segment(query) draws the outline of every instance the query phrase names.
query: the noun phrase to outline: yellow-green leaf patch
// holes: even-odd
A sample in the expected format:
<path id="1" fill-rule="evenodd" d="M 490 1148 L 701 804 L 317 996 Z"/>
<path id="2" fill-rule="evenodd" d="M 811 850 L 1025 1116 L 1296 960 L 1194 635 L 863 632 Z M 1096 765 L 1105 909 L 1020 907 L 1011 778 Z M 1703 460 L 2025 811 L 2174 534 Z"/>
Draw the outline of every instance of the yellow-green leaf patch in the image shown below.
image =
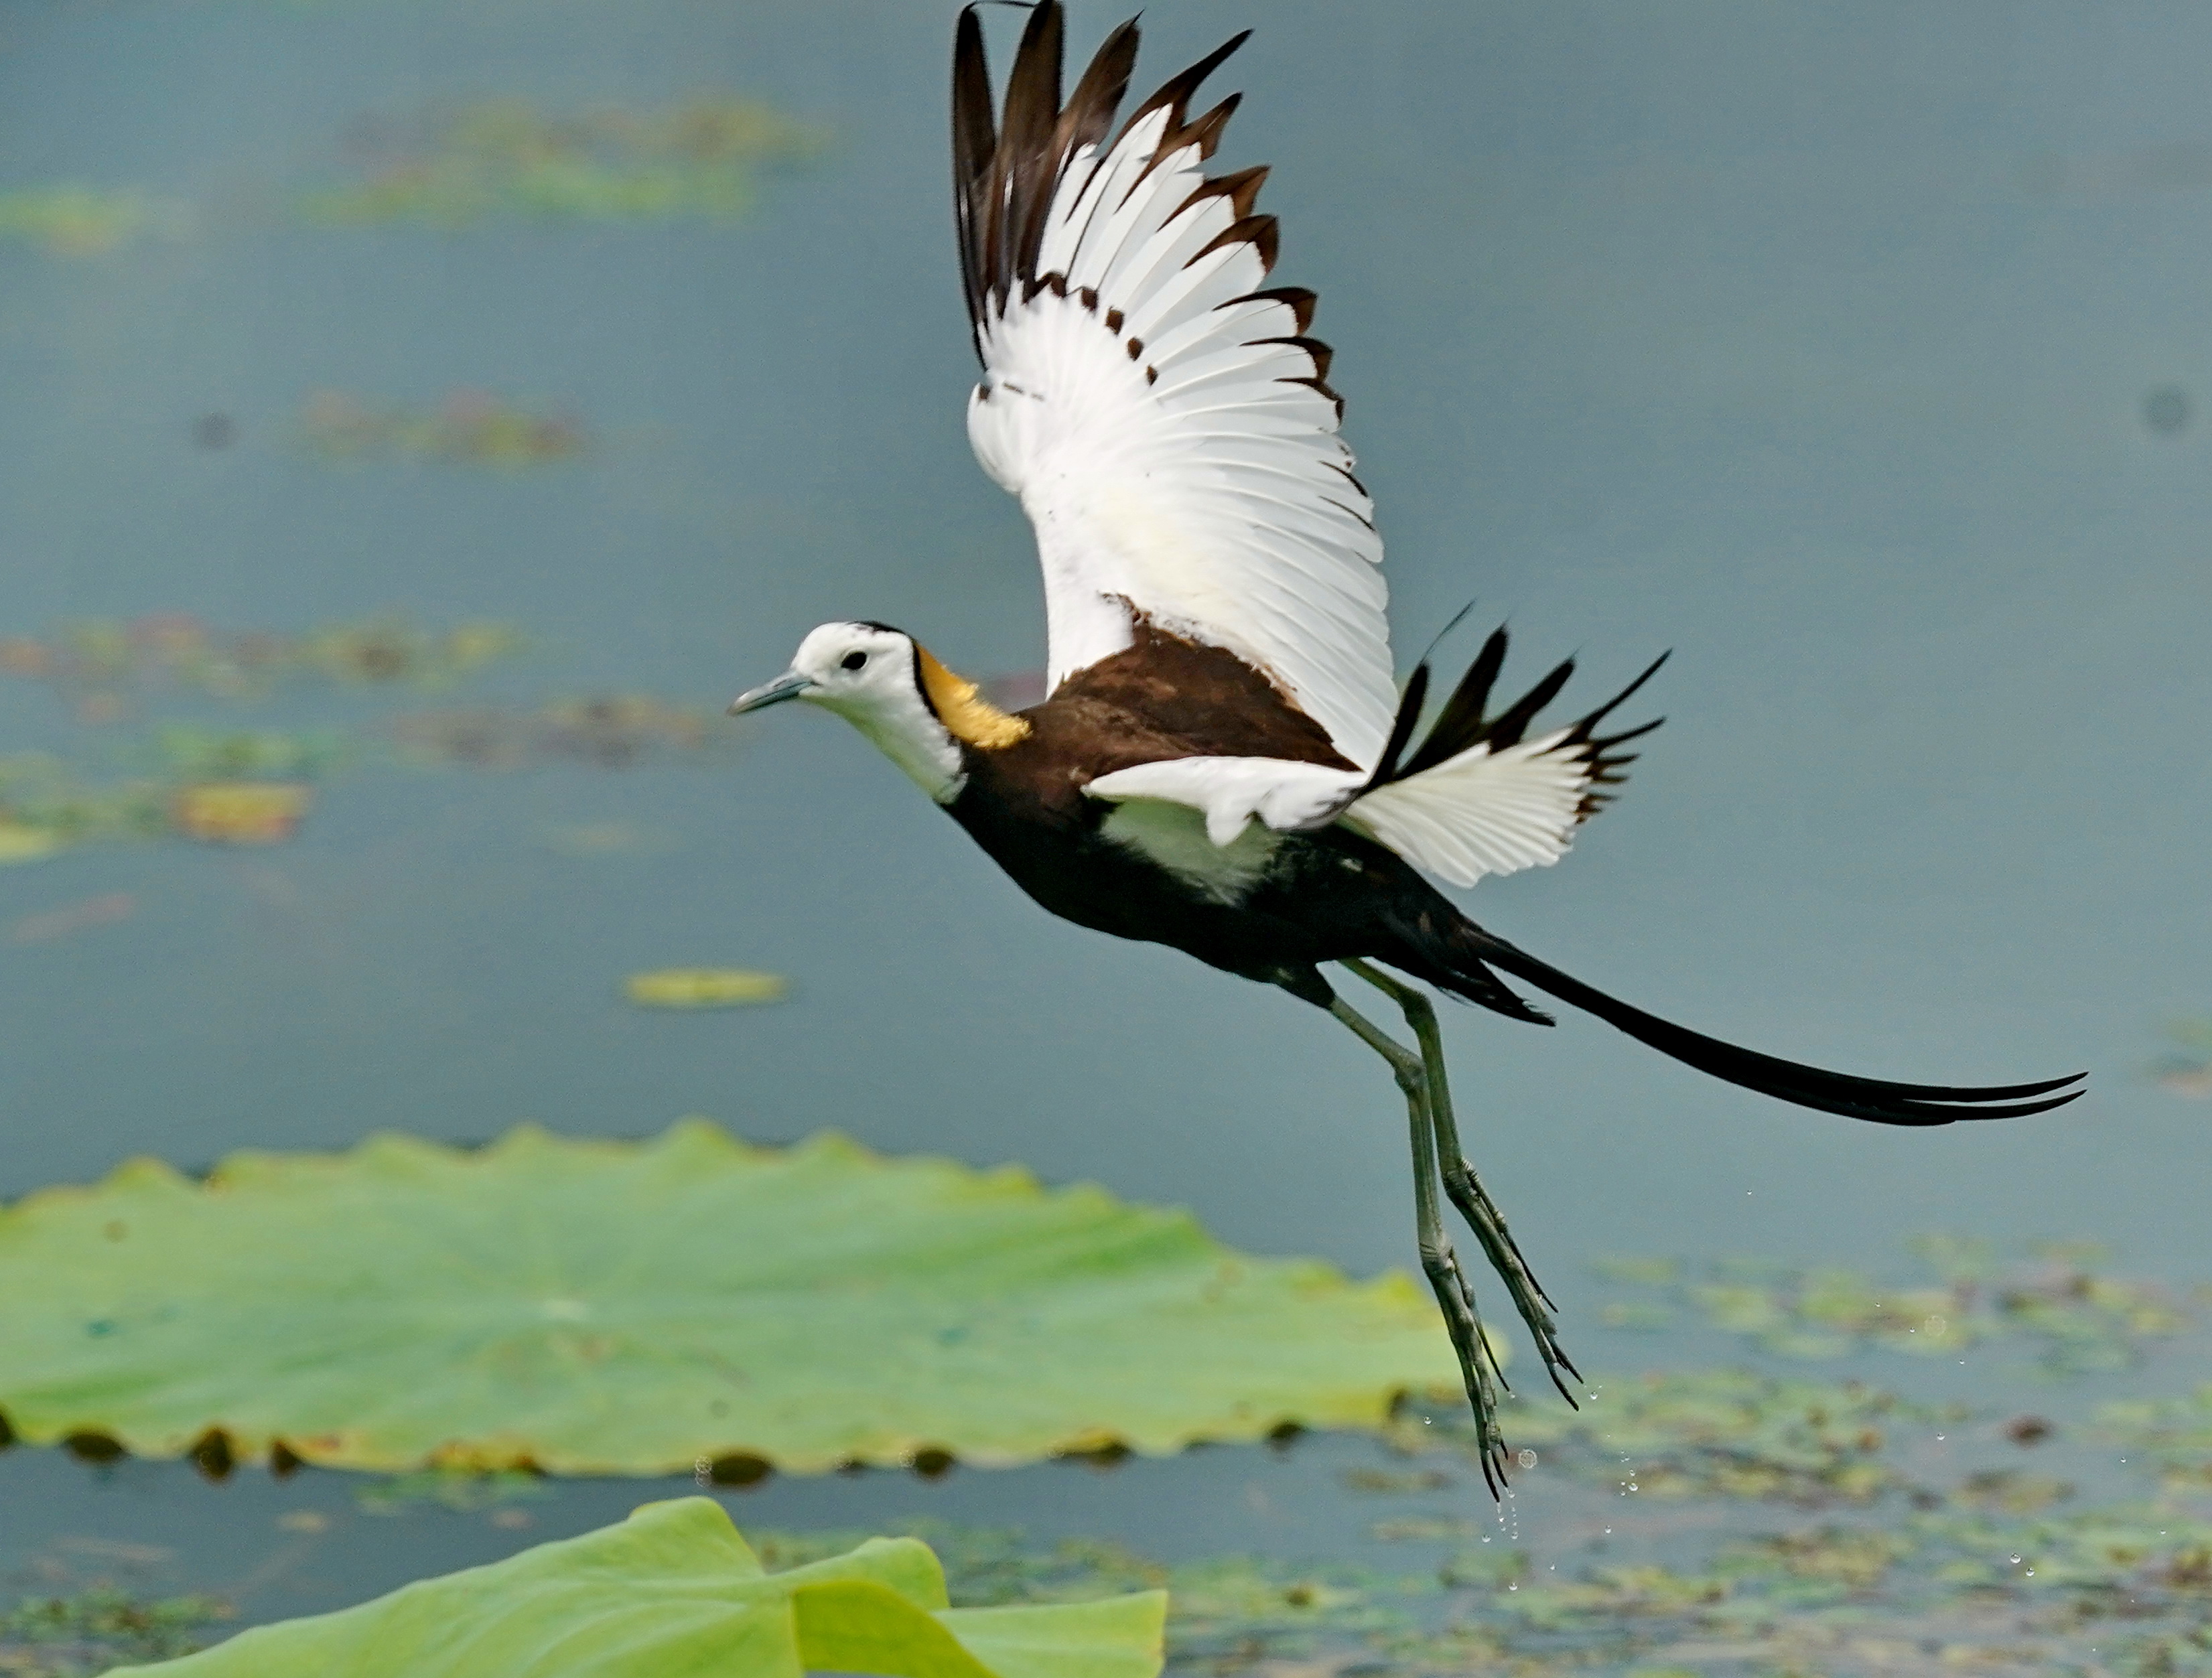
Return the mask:
<path id="1" fill-rule="evenodd" d="M 178 1678 L 315 1678 L 337 1671 L 359 1678 L 799 1678 L 808 1670 L 863 1671 L 886 1678 L 1156 1678 L 1161 1668 L 1165 1593 L 1155 1591 L 1079 1604 L 950 1609 L 942 1571 L 927 1546 L 915 1539 L 872 1539 L 850 1553 L 769 1575 L 712 1499 L 693 1498 L 644 1505 L 623 1523 L 528 1550 L 498 1563 L 416 1584 L 349 1610 L 253 1628 L 215 1648 L 159 1665 L 118 1669 Z"/>
<path id="2" fill-rule="evenodd" d="M 1186 1213 L 1127 1206 L 1091 1185 L 1046 1190 L 1022 1170 L 880 1158 L 833 1134 L 784 1151 L 751 1147 L 697 1120 L 643 1143 L 571 1140 L 525 1127 L 477 1152 L 382 1135 L 343 1155 L 238 1153 L 197 1183 L 155 1161 L 130 1162 L 96 1187 L 45 1189 L 0 1213 L 0 1414 L 23 1439 L 168 1456 L 193 1451 L 211 1468 L 252 1455 L 384 1471 L 422 1467 L 642 1474 L 707 1468 L 722 1477 L 957 1458 L 992 1465 L 1115 1446 L 1164 1454 L 1199 1439 L 1255 1439 L 1282 1426 L 1376 1426 L 1402 1390 L 1453 1384 L 1454 1365 L 1431 1304 L 1399 1274 L 1358 1285 L 1316 1262 L 1247 1258 L 1213 1242 Z"/>

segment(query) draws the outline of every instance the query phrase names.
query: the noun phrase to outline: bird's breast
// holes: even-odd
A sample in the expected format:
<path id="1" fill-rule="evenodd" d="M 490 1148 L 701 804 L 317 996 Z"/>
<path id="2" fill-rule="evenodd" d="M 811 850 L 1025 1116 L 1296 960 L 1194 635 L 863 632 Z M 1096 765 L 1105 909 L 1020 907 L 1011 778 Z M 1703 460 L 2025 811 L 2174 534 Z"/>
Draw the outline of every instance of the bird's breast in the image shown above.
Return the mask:
<path id="1" fill-rule="evenodd" d="M 1106 816 L 1098 832 L 1106 842 L 1140 857 L 1204 898 L 1231 906 L 1240 904 L 1271 868 L 1285 836 L 1251 821 L 1229 846 L 1217 846 L 1207 834 L 1204 813 L 1189 806 L 1159 799 L 1134 799 L 1118 803 Z"/>

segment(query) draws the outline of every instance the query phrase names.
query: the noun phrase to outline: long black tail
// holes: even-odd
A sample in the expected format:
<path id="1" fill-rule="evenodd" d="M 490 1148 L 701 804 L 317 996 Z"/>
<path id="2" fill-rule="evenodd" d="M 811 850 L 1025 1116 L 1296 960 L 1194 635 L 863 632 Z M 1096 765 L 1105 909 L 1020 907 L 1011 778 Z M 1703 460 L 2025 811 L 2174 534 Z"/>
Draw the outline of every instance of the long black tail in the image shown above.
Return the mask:
<path id="1" fill-rule="evenodd" d="M 2013 1085 L 1968 1087 L 1907 1084 L 1863 1078 L 1799 1064 L 1729 1044 L 1659 1018 L 1575 979 L 1464 919 L 1455 929 L 1453 989 L 1497 1007 L 1487 993 L 1504 989 L 1484 965 L 1490 964 L 1596 1017 L 1661 1052 L 1717 1078 L 1802 1106 L 1886 1124 L 1912 1126 L 1942 1125 L 1964 1119 L 1998 1119 L 2025 1116 L 2060 1107 L 2087 1091 L 2075 1085 L 2085 1074 Z"/>

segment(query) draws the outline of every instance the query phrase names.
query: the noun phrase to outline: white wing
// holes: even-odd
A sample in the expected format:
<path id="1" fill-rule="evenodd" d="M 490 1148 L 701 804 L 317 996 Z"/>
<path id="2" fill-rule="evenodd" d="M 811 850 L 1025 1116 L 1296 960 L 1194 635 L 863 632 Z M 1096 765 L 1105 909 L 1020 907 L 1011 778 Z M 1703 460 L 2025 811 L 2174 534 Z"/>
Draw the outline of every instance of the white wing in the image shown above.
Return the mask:
<path id="1" fill-rule="evenodd" d="M 1291 760 L 1257 757 L 1197 757 L 1145 763 L 1095 778 L 1084 788 L 1087 794 L 1114 803 L 1146 797 L 1187 806 L 1204 813 L 1207 836 L 1218 848 L 1230 846 L 1254 818 L 1279 831 L 1293 831 L 1324 824 L 1346 806 L 1366 777 L 1363 771 L 1346 771 Z"/>
<path id="2" fill-rule="evenodd" d="M 1146 798 L 1185 805 L 1203 812 L 1207 836 L 1217 848 L 1227 848 L 1254 819 L 1277 831 L 1311 830 L 1334 823 L 1361 834 L 1455 885 L 1470 886 L 1484 877 L 1555 863 L 1570 848 L 1576 828 L 1605 803 L 1634 757 L 1619 748 L 1659 725 L 1656 721 L 1602 736 L 1596 727 L 1658 670 L 1656 661 L 1620 694 L 1569 726 L 1524 739 L 1533 718 L 1565 684 L 1574 667 L 1568 660 L 1495 717 L 1486 714 L 1490 691 L 1504 660 L 1508 639 L 1503 629 L 1493 634 L 1438 715 L 1425 744 L 1406 756 L 1428 689 L 1425 665 L 1409 684 L 1382 767 L 1372 775 L 1271 757 L 1200 757 L 1143 764 L 1097 778 L 1085 790 L 1109 801 Z"/>
<path id="3" fill-rule="evenodd" d="M 1009 82 L 1003 134 L 994 134 L 979 28 L 963 14 L 955 64 L 956 183 L 969 301 L 985 374 L 968 408 L 971 443 L 989 476 L 1018 497 L 1035 526 L 1047 591 L 1050 684 L 1131 645 L 1133 612 L 1175 634 L 1226 649 L 1255 668 L 1324 729 L 1346 760 L 1370 769 L 1382 752 L 1395 706 L 1377 536 L 1337 425 L 1341 405 L 1325 382 L 1329 351 L 1307 337 L 1311 294 L 1263 289 L 1276 246 L 1273 218 L 1250 213 L 1264 169 L 1207 181 L 1201 170 L 1236 100 L 1187 122 L 1188 96 L 1239 39 L 1161 88 L 1109 145 L 1103 138 L 1134 60 L 1133 26 L 1110 36 L 1063 110 L 1059 102 L 1060 12 L 1049 1 L 1035 8 Z"/>
<path id="4" fill-rule="evenodd" d="M 1278 758 L 1202 757 L 1147 763 L 1098 777 L 1085 788 L 1089 794 L 1112 802 L 1149 797 L 1201 811 L 1213 845 L 1225 848 L 1255 819 L 1278 832 L 1310 830 L 1339 822 L 1458 886 L 1472 885 L 1483 877 L 1554 863 L 1569 849 L 1595 775 L 1588 757 L 1572 749 L 1567 729 L 1497 751 L 1479 745 L 1432 768 L 1361 794 L 1365 775 Z"/>
<path id="5" fill-rule="evenodd" d="M 1384 785 L 1352 800 L 1341 817 L 1342 823 L 1456 885 L 1470 886 L 1485 876 L 1555 863 L 1569 849 L 1595 775 L 1586 755 L 1571 749 L 1568 729 L 1495 751 L 1486 744 L 1477 745 L 1428 769 Z"/>

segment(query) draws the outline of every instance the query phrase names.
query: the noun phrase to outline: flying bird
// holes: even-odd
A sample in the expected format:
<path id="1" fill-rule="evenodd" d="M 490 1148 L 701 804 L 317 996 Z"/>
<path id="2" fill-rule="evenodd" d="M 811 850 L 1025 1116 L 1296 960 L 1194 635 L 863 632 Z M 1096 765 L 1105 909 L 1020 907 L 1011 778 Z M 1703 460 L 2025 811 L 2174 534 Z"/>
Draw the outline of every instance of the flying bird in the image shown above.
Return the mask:
<path id="1" fill-rule="evenodd" d="M 733 714 L 799 698 L 840 714 L 877 745 L 1042 907 L 1085 927 L 1171 946 L 1333 1015 L 1388 1062 L 1408 1105 L 1418 1249 L 1458 1358 L 1493 1495 L 1506 1466 L 1495 1394 L 1503 1378 L 1442 1217 L 1444 1199 L 1464 1218 L 1563 1395 L 1580 1376 L 1559 1344 L 1551 1305 L 1461 1147 L 1430 987 L 1519 1021 L 1551 1023 L 1505 982 L 1516 978 L 1705 1073 L 1802 1106 L 1886 1124 L 1921 1126 L 2039 1113 L 2076 1097 L 2078 1076 L 1987 1088 L 1887 1082 L 1803 1066 L 1729 1044 L 1650 1015 L 1552 967 L 1468 918 L 1429 879 L 1457 886 L 1557 860 L 1624 778 L 1628 744 L 1658 723 L 1615 728 L 1612 715 L 1659 666 L 1571 721 L 1539 720 L 1574 671 L 1570 660 L 1509 703 L 1497 697 L 1508 636 L 1495 631 L 1424 729 L 1431 672 L 1425 657 L 1401 690 L 1395 681 L 1372 505 L 1342 440 L 1328 347 L 1310 335 L 1315 294 L 1272 284 L 1279 228 L 1255 207 L 1266 168 L 1206 173 L 1238 96 L 1191 114 L 1199 87 L 1248 37 L 1242 33 L 1165 82 L 1115 128 L 1139 47 L 1134 21 L 1113 30 L 1063 100 L 1061 5 L 1037 0 L 997 110 L 975 8 L 958 16 L 951 76 L 954 201 L 960 269 L 981 378 L 967 404 L 968 433 L 984 471 L 1020 502 L 1036 529 L 1049 623 L 1047 697 L 1021 711 L 1003 710 L 905 632 L 875 621 L 830 622 L 805 635 L 787 673 L 738 697 Z M 1322 972 L 1332 963 L 1380 991 L 1403 1013 L 1411 1048 L 1350 1006 Z"/>

